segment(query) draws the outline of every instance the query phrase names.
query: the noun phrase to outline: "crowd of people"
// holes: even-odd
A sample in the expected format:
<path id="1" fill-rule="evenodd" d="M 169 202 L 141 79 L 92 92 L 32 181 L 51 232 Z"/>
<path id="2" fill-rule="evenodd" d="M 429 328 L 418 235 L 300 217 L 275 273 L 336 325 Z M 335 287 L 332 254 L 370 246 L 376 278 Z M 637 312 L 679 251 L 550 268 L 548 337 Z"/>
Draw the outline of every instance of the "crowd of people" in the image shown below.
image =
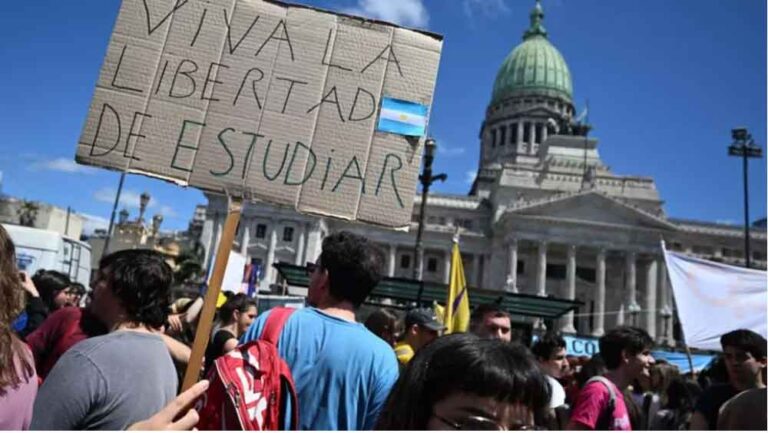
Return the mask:
<path id="1" fill-rule="evenodd" d="M 721 336 L 723 355 L 698 378 L 652 356 L 653 340 L 644 329 L 623 326 L 609 330 L 599 340 L 599 354 L 587 359 L 568 356 L 565 339 L 555 331 L 543 334 L 529 347 L 514 333 L 510 314 L 493 303 L 474 307 L 468 332 L 443 335 L 445 327 L 433 308 L 417 307 L 402 314 L 379 308 L 360 321 L 364 301 L 379 282 L 385 259 L 375 245 L 359 235 L 341 231 L 323 239 L 321 256 L 309 268 L 308 306 L 289 313 L 276 336 L 276 352 L 289 368 L 297 399 L 276 402 L 282 416 L 298 415 L 297 430 L 496 430 L 519 429 L 581 430 L 717 430 L 766 429 L 766 339 L 750 330 L 737 330 Z M 161 254 L 146 250 L 118 251 L 102 257 L 89 293 L 57 271 L 39 271 L 33 277 L 17 270 L 14 246 L 5 230 L 0 226 L 0 430 L 190 429 L 200 424 L 199 414 L 192 406 L 216 378 L 214 362 L 263 337 L 276 310 L 258 312 L 254 300 L 242 294 L 230 295 L 219 308 L 198 383 L 180 394 L 180 380 L 191 356 L 190 344 L 203 302 L 201 297 L 171 302 L 172 272 Z"/>

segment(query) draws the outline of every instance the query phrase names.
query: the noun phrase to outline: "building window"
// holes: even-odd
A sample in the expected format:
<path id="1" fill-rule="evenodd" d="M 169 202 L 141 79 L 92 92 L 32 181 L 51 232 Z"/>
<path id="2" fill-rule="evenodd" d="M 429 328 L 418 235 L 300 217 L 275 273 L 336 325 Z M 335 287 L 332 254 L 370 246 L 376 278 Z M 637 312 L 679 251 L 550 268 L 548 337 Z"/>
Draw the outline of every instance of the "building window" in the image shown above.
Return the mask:
<path id="1" fill-rule="evenodd" d="M 692 248 L 692 252 L 695 254 L 700 255 L 712 255 L 714 251 L 710 247 L 694 245 Z"/>
<path id="2" fill-rule="evenodd" d="M 492 129 L 491 132 L 491 147 L 495 147 L 496 143 L 496 139 L 497 133 L 495 129 Z"/>
<path id="3" fill-rule="evenodd" d="M 754 251 L 752 254 L 752 258 L 755 260 L 762 261 L 766 261 L 766 253 L 757 251 Z"/>
<path id="4" fill-rule="evenodd" d="M 523 125 L 523 142 L 526 143 L 530 143 L 531 138 L 530 135 L 530 123 L 526 121 Z"/>
<path id="5" fill-rule="evenodd" d="M 400 266 L 402 269 L 406 269 L 410 268 L 410 256 L 411 255 L 405 254 L 401 256 L 400 262 Z"/>
<path id="6" fill-rule="evenodd" d="M 469 219 L 456 218 L 456 225 L 463 228 L 468 229 L 472 229 L 472 221 L 473 220 Z"/>
<path id="7" fill-rule="evenodd" d="M 523 275 L 525 272 L 525 261 L 522 260 L 518 260 L 517 265 L 517 275 Z"/>
<path id="8" fill-rule="evenodd" d="M 559 280 L 564 280 L 566 275 L 566 266 L 561 264 L 548 264 L 546 270 L 546 277 L 550 279 Z"/>
<path id="9" fill-rule="evenodd" d="M 291 242 L 293 241 L 294 229 L 293 227 L 284 227 L 283 234 L 283 241 L 287 242 Z"/>
<path id="10" fill-rule="evenodd" d="M 256 238 L 261 239 L 265 238 L 266 234 L 266 225 L 264 224 L 257 224 L 256 229 Z"/>
<path id="11" fill-rule="evenodd" d="M 596 270 L 593 268 L 588 268 L 576 267 L 576 276 L 581 279 L 592 283 L 596 282 Z"/>
<path id="12" fill-rule="evenodd" d="M 500 138 L 499 145 L 505 145 L 506 143 L 506 132 L 507 128 L 506 126 L 502 126 L 500 129 Z"/>
<path id="13" fill-rule="evenodd" d="M 517 123 L 513 123 L 510 128 L 511 128 L 510 133 L 510 144 L 516 144 L 518 140 L 518 127 Z"/>
<path id="14" fill-rule="evenodd" d="M 429 257 L 427 263 L 427 271 L 432 273 L 437 272 L 437 259 L 433 257 Z"/>

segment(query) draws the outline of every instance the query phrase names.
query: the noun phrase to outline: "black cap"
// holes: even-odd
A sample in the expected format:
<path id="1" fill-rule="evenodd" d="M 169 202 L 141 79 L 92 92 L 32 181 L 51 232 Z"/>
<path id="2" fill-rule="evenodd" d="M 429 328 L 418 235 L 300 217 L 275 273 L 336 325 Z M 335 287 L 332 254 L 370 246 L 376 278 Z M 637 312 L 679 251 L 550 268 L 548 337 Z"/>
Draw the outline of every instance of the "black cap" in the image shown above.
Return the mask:
<path id="1" fill-rule="evenodd" d="M 447 328 L 438 320 L 438 319 L 436 314 L 433 309 L 427 308 L 418 308 L 410 310 L 406 315 L 405 320 L 405 327 L 408 328 L 415 324 L 436 331 L 441 331 Z"/>

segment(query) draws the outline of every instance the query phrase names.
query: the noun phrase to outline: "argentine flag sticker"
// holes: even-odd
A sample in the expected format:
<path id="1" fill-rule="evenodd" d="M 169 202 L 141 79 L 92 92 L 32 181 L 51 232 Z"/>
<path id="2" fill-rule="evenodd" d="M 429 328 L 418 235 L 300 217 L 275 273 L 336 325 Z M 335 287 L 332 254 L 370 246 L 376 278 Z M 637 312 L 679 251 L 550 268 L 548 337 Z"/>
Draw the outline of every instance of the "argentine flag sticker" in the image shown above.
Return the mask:
<path id="1" fill-rule="evenodd" d="M 426 129 L 428 106 L 422 104 L 390 98 L 384 97 L 382 100 L 379 120 L 377 130 L 380 131 L 409 136 L 415 136 L 420 137 L 425 135 Z"/>

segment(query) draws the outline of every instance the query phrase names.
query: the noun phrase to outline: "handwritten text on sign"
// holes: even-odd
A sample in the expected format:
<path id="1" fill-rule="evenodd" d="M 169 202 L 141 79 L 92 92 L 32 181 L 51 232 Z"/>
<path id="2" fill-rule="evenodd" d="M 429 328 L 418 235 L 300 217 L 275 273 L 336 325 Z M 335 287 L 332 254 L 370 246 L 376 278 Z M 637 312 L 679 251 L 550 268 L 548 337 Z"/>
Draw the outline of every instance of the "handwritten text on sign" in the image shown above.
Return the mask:
<path id="1" fill-rule="evenodd" d="M 234 193 L 296 208 L 300 211 L 401 228 L 409 224 L 423 139 L 376 131 L 381 101 L 386 98 L 430 106 L 442 44 L 439 37 L 384 24 L 276 2 L 259 0 L 124 0 L 118 17 L 75 157 L 81 163 L 137 172 L 212 191 Z"/>

